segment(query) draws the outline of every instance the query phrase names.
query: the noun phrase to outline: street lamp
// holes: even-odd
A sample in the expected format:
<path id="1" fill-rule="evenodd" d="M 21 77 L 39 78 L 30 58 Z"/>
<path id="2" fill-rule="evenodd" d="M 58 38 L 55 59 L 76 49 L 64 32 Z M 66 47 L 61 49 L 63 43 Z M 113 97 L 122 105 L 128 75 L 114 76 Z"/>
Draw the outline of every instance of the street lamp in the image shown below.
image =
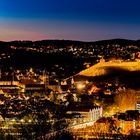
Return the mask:
<path id="1" fill-rule="evenodd" d="M 23 123 L 24 123 L 24 119 L 21 119 L 20 122 Z"/>
<path id="2" fill-rule="evenodd" d="M 85 84 L 79 83 L 77 86 L 78 89 L 80 90 L 84 88 L 85 88 Z"/>
<path id="3" fill-rule="evenodd" d="M 27 121 L 30 123 L 33 121 L 30 119 Z"/>

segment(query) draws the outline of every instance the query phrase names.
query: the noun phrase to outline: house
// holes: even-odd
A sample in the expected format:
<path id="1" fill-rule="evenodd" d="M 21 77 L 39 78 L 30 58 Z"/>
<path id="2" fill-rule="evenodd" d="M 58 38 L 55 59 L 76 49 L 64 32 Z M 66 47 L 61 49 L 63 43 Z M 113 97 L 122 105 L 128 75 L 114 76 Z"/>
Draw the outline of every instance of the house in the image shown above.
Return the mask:
<path id="1" fill-rule="evenodd" d="M 70 114 L 72 115 L 73 113 L 74 117 L 73 115 L 73 120 L 75 124 L 83 123 L 86 122 L 95 121 L 102 117 L 102 111 L 103 113 L 102 107 L 94 106 L 96 107 L 89 108 L 85 107 L 87 108 L 81 107 L 77 107 L 69 109 L 70 110 L 66 113 L 70 115 Z M 77 118 L 77 113 L 79 117 Z M 76 116 L 74 115 L 75 114 L 76 114 Z"/>
<path id="2" fill-rule="evenodd" d="M 25 93 L 36 93 L 34 92 L 40 93 L 44 93 L 45 91 L 45 84 L 26 84 L 25 87 Z"/>
<path id="3" fill-rule="evenodd" d="M 6 81 L 8 80 L 2 80 L 4 81 L 0 81 L 0 90 L 4 91 L 2 92 L 13 93 L 19 93 L 22 89 L 22 85 L 18 82 L 20 81 L 8 81 L 10 80 Z"/>

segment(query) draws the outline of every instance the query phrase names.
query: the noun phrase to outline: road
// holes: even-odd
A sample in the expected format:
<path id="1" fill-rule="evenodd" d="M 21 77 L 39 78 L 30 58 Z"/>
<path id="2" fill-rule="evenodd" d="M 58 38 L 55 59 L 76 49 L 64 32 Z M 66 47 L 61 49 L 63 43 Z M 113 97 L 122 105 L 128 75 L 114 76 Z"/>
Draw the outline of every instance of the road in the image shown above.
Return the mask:
<path id="1" fill-rule="evenodd" d="M 59 133 L 59 134 L 65 131 L 74 131 L 75 129 L 79 129 L 84 128 L 88 126 L 92 126 L 95 122 L 96 121 L 88 121 L 90 122 L 86 122 L 74 125 L 68 127 L 63 129 L 52 132 L 51 132 L 47 134 L 46 133 L 45 139 L 48 139 L 54 136 Z M 36 140 L 42 140 L 42 138 L 40 137 Z"/>

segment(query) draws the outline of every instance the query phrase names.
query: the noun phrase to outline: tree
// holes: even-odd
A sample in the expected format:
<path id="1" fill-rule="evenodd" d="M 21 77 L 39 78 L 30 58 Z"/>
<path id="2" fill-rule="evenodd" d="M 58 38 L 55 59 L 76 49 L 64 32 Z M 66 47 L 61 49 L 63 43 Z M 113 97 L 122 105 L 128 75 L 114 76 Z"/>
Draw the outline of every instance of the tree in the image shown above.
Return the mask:
<path id="1" fill-rule="evenodd" d="M 27 115 L 24 119 L 23 118 L 24 122 L 21 122 L 20 126 L 17 127 L 22 129 L 19 129 L 20 133 L 21 133 L 21 137 L 19 138 L 26 140 L 36 139 L 40 137 L 44 139 L 45 139 L 45 135 L 51 130 L 51 123 L 47 120 L 49 120 L 48 115 L 49 114 L 44 112 L 42 115 L 41 113 L 33 114 L 33 113 L 28 116 Z M 27 121 L 28 119 L 28 123 Z"/>
<path id="2" fill-rule="evenodd" d="M 140 93 L 137 91 L 133 91 L 135 90 L 127 89 L 129 90 L 125 90 L 119 91 L 117 92 L 114 98 L 114 102 L 111 106 L 107 107 L 106 112 L 109 114 L 107 115 L 112 115 L 118 112 L 125 112 L 127 110 L 134 110 L 135 108 L 136 101 L 137 99 L 137 95 Z"/>
<path id="3" fill-rule="evenodd" d="M 66 98 L 70 105 L 74 102 L 74 98 L 73 94 L 69 93 L 66 97 Z"/>

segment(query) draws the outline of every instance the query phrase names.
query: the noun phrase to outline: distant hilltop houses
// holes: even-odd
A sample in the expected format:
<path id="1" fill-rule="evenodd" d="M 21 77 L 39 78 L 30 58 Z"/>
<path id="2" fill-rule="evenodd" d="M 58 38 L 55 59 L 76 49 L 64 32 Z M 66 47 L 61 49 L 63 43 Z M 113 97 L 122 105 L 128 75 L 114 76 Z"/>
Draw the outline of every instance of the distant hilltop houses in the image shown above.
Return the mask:
<path id="1" fill-rule="evenodd" d="M 101 59 L 99 59 L 99 63 L 104 63 L 105 61 L 114 62 L 122 62 L 125 61 L 121 58 L 116 58 L 115 56 L 110 58 L 106 60 L 105 59 L 103 56 L 97 56 Z M 140 52 L 135 52 L 137 53 L 131 53 L 130 55 L 130 59 L 126 60 L 129 61 L 139 61 L 140 59 Z"/>

